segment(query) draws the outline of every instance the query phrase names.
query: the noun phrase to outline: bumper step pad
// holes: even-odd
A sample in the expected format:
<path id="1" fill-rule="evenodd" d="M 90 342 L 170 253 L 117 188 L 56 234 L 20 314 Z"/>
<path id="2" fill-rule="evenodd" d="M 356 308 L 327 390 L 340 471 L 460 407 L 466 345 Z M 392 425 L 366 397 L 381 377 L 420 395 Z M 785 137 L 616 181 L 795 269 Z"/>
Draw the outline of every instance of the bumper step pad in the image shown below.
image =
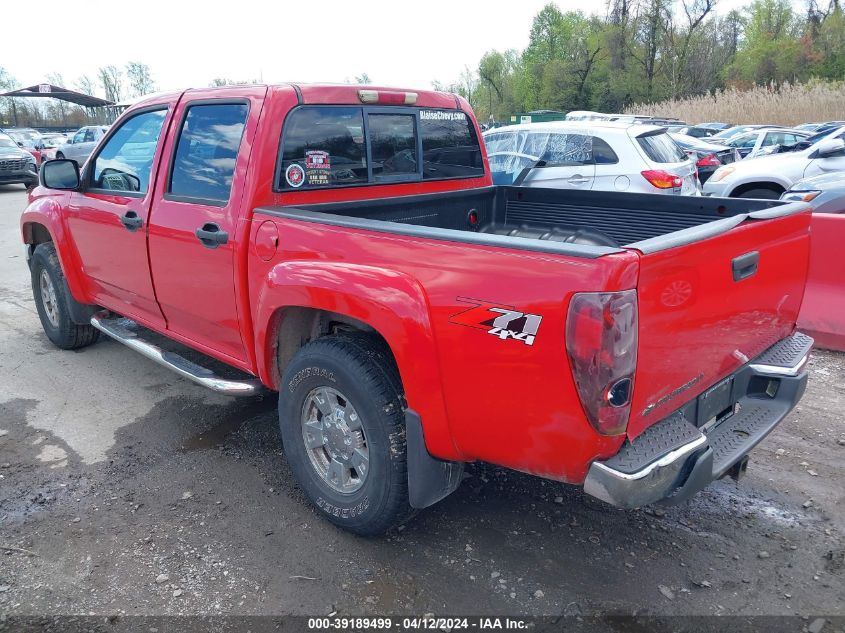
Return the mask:
<path id="1" fill-rule="evenodd" d="M 803 334 L 797 333 L 776 344 L 732 375 L 732 400 L 735 404 L 735 412 L 711 426 L 704 424 L 700 429 L 689 420 L 696 419 L 697 400 L 692 401 L 673 414 L 649 427 L 632 441 L 626 440 L 617 454 L 605 461 L 592 463 L 584 484 L 587 493 L 619 507 L 632 508 L 657 502 L 676 503 L 688 498 L 714 480 L 723 477 L 768 435 L 799 401 L 806 387 L 807 373 L 802 371 L 814 340 Z"/>
<path id="2" fill-rule="evenodd" d="M 809 352 L 814 342 L 812 338 L 802 333 L 798 332 L 791 336 L 780 341 L 768 349 L 752 361 L 756 365 L 765 365 L 787 369 L 797 366 L 800 362 Z"/>

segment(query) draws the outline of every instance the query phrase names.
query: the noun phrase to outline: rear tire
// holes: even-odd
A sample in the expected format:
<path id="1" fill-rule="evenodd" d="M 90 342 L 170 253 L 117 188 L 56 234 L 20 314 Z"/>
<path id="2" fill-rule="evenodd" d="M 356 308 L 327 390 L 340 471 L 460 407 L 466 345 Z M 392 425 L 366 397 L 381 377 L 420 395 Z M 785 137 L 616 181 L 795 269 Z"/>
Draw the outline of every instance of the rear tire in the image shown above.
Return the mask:
<path id="1" fill-rule="evenodd" d="M 57 160 L 64 159 L 65 157 L 62 152 L 57 152 L 56 154 L 56 158 Z"/>
<path id="2" fill-rule="evenodd" d="M 378 535 L 406 520 L 413 513 L 408 501 L 407 458 L 403 398 L 399 377 L 392 357 L 378 338 L 365 334 L 346 334 L 321 338 L 302 347 L 285 369 L 281 382 L 279 402 L 280 427 L 285 452 L 294 476 L 300 487 L 322 516 L 338 526 L 360 535 Z"/>
<path id="3" fill-rule="evenodd" d="M 781 194 L 773 189 L 763 188 L 750 189 L 752 190 L 745 191 L 737 196 L 739 198 L 762 199 L 767 199 L 774 200 L 779 199 Z"/>
<path id="4" fill-rule="evenodd" d="M 91 345 L 98 340 L 100 331 L 90 325 L 80 325 L 73 322 L 70 317 L 67 301 L 73 299 L 67 296 L 65 278 L 59 262 L 55 247 L 51 241 L 37 245 L 31 263 L 31 276 L 34 299 L 42 326 L 48 338 L 60 349 L 77 349 Z"/>

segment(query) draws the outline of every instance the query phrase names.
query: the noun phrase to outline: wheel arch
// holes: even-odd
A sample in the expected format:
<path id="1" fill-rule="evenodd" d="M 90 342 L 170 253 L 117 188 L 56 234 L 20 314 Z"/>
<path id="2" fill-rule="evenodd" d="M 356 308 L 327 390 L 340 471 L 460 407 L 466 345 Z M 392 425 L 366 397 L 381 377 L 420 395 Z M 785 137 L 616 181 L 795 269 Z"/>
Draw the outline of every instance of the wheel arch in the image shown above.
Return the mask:
<path id="1" fill-rule="evenodd" d="M 40 198 L 31 203 L 21 216 L 20 224 L 22 240 L 26 247 L 27 262 L 29 262 L 36 247 L 41 244 L 50 242 L 54 244 L 61 268 L 64 275 L 69 297 L 80 305 L 88 305 L 87 296 L 80 267 L 76 263 L 78 259 L 68 238 L 69 234 L 65 231 L 61 216 L 61 207 L 55 200 L 48 198 Z"/>
<path id="2" fill-rule="evenodd" d="M 788 184 L 786 185 L 775 180 L 769 179 L 771 180 L 755 181 L 746 182 L 733 188 L 728 197 L 739 197 L 744 193 L 756 189 L 766 189 L 771 190 L 779 194 L 784 192 L 788 188 Z"/>
<path id="3" fill-rule="evenodd" d="M 371 332 L 383 339 L 392 354 L 398 368 L 408 406 L 419 414 L 423 422 L 426 445 L 432 454 L 443 459 L 458 459 L 462 457 L 452 441 L 442 391 L 438 357 L 426 297 L 416 280 L 396 271 L 362 265 L 297 261 L 280 263 L 271 269 L 257 295 L 254 321 L 256 325 L 256 356 L 259 376 L 266 385 L 277 390 L 284 366 L 302 345 L 315 338 L 338 330 L 349 329 Z"/>

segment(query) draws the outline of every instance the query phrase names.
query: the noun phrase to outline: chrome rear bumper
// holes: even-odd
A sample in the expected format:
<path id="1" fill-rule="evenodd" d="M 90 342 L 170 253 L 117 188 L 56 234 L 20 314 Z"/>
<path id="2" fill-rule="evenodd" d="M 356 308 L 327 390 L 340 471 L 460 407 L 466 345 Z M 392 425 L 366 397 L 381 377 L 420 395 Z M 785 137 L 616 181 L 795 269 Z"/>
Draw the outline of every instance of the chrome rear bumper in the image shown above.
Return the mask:
<path id="1" fill-rule="evenodd" d="M 615 506 L 626 508 L 635 508 L 657 502 L 677 503 L 688 498 L 716 479 L 723 477 L 737 464 L 741 463 L 751 450 L 768 435 L 799 401 L 806 387 L 807 374 L 804 370 L 813 341 L 809 336 L 798 333 L 783 340 L 744 366 L 733 375 L 732 400 L 735 412 L 710 427 L 698 428 L 689 420 L 695 420 L 695 401 L 650 427 L 631 442 L 626 440 L 618 454 L 607 460 L 593 462 L 584 484 L 585 492 Z"/>

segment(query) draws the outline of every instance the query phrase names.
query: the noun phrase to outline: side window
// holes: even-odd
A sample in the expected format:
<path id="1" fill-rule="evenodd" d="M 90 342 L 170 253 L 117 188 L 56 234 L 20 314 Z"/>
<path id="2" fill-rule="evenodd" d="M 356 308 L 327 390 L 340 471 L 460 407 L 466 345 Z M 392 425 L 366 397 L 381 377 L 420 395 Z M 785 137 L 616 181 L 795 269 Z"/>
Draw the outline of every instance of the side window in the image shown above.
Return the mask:
<path id="1" fill-rule="evenodd" d="M 73 138 L 73 144 L 85 142 L 84 141 L 85 135 L 87 130 L 83 128 L 76 132 L 76 133 Z"/>
<path id="2" fill-rule="evenodd" d="M 154 154 L 166 113 L 165 109 L 140 113 L 124 122 L 121 126 L 111 137 L 95 158 L 91 178 L 91 187 L 100 189 L 136 193 L 145 193 L 148 189 Z"/>
<path id="3" fill-rule="evenodd" d="M 484 172 L 482 156 L 475 130 L 465 113 L 456 111 L 422 110 L 420 114 L 420 131 L 423 149 L 423 179 L 452 178 L 467 178 L 483 176 Z"/>
<path id="4" fill-rule="evenodd" d="M 85 131 L 84 142 L 94 142 L 95 140 L 95 136 L 94 129 L 92 128 L 87 128 Z"/>
<path id="5" fill-rule="evenodd" d="M 368 114 L 368 121 L 373 175 L 375 180 L 390 180 L 396 177 L 413 176 L 417 174 L 415 119 L 414 115 L 398 114 Z"/>
<path id="6" fill-rule="evenodd" d="M 203 104 L 189 107 L 181 128 L 172 165 L 168 193 L 173 195 L 225 203 L 229 198 L 237 156 L 248 112 L 247 104 Z"/>
<path id="7" fill-rule="evenodd" d="M 608 143 L 602 139 L 597 137 L 592 137 L 593 162 L 597 165 L 613 164 L 617 164 L 619 161 L 618 157 Z"/>
<path id="8" fill-rule="evenodd" d="M 546 166 L 576 166 L 588 164 L 592 164 L 593 158 L 593 137 L 582 134 L 559 134 L 555 133 L 549 135 L 546 149 L 542 157 L 546 162 Z"/>
<path id="9" fill-rule="evenodd" d="M 368 182 L 368 174 L 362 109 L 355 107 L 305 107 L 291 113 L 285 123 L 280 180 L 280 186 L 287 190 L 307 187 L 335 186 Z"/>

